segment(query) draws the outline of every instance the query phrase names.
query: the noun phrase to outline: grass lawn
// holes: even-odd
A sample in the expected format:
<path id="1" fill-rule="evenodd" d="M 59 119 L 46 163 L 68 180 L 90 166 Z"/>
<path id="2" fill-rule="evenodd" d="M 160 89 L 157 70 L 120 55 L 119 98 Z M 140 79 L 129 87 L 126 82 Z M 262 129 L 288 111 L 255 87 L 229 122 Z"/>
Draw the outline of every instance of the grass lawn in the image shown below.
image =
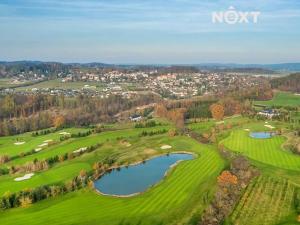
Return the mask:
<path id="1" fill-rule="evenodd" d="M 277 93 L 276 93 L 273 99 L 268 101 L 255 101 L 255 104 L 269 106 L 300 106 L 300 96 L 292 93 L 283 92 L 279 92 Z"/>
<path id="2" fill-rule="evenodd" d="M 19 224 L 72 224 L 107 225 L 128 224 L 132 225 L 137 224 L 179 224 L 187 218 L 186 216 L 191 214 L 193 210 L 202 211 L 207 205 L 215 185 L 216 181 L 216 177 L 224 167 L 224 162 L 213 147 L 202 145 L 187 137 L 175 137 L 171 145 L 176 149 L 189 151 L 197 153 L 200 156 L 193 160 L 182 162 L 176 167 L 172 169 L 172 172 L 159 184 L 143 194 L 129 198 L 118 198 L 106 196 L 102 196 L 91 190 L 83 190 L 40 202 L 24 209 L 20 208 L 0 212 L 1 225 L 10 224 L 18 225 Z M 162 139 L 161 144 L 169 139 Z M 155 149 L 160 143 L 156 143 Z M 140 147 L 134 146 L 138 149 Z"/>
<path id="3" fill-rule="evenodd" d="M 294 154 L 286 150 L 282 149 L 282 145 L 285 141 L 285 137 L 281 136 L 274 136 L 268 139 L 257 139 L 249 137 L 249 132 L 242 130 L 236 130 L 231 132 L 230 136 L 221 142 L 227 148 L 235 152 L 243 154 L 251 159 L 255 160 L 274 166 L 285 169 L 292 170 L 300 171 L 300 156 Z"/>

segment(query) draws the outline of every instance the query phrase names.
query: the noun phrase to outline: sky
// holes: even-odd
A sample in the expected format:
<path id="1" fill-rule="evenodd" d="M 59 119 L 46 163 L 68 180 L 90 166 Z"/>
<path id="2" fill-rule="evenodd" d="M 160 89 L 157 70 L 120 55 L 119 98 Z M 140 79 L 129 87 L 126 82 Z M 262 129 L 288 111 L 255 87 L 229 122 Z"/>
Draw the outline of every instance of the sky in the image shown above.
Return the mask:
<path id="1" fill-rule="evenodd" d="M 209 63 L 277 63 L 300 62 L 300 0 L 294 0 L 134 0 L 0 0 L 0 61 L 33 60 L 68 62 L 96 62 L 126 64 L 186 64 Z M 248 23 L 240 22 L 229 24 L 223 19 L 223 23 L 213 23 L 212 16 L 213 12 L 225 14 L 230 8 L 236 12 L 247 13 Z M 260 12 L 257 23 L 253 22 L 250 12 Z M 238 14 L 238 22 L 242 16 Z"/>

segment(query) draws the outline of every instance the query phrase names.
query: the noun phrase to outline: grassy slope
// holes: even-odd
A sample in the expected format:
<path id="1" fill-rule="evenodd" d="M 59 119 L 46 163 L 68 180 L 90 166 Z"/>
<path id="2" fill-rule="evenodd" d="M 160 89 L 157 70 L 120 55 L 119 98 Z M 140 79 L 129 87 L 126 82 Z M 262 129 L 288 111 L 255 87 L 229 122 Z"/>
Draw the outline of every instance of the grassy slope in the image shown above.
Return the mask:
<path id="1" fill-rule="evenodd" d="M 100 143 L 104 143 L 105 141 L 115 139 L 119 137 L 127 137 L 136 136 L 144 130 L 154 131 L 157 130 L 167 129 L 170 127 L 164 126 L 162 127 L 157 127 L 145 129 L 130 129 L 118 131 L 113 131 L 105 132 L 98 134 L 91 135 L 87 137 L 82 138 L 70 139 L 68 140 L 49 147 L 44 150 L 32 155 L 16 159 L 5 164 L 4 166 L 9 165 L 21 165 L 27 162 L 32 162 L 35 158 L 40 160 L 48 158 L 57 155 L 62 155 L 66 153 L 72 152 L 82 147 L 86 147 Z M 35 142 L 35 140 L 32 141 Z"/>
<path id="2" fill-rule="evenodd" d="M 203 210 L 206 204 L 202 202 L 214 186 L 216 177 L 224 166 L 224 162 L 212 147 L 202 145 L 186 137 L 182 137 L 178 144 L 180 148 L 198 153 L 200 156 L 193 160 L 180 163 L 162 183 L 143 194 L 135 197 L 123 199 L 105 196 L 101 196 L 92 191 L 85 190 L 48 200 L 35 204 L 29 208 L 25 209 L 15 209 L 0 213 L 1 225 L 8 224 L 77 224 L 93 224 L 102 225 L 119 224 L 123 220 L 129 224 L 136 224 L 140 221 L 144 224 L 157 224 L 162 221 L 170 223 L 179 224 L 178 221 L 183 219 L 186 214 L 191 212 L 195 205 L 199 206 L 198 210 Z"/>
<path id="3" fill-rule="evenodd" d="M 269 101 L 256 101 L 255 104 L 270 106 L 300 106 L 300 96 L 295 95 L 291 93 L 283 92 L 280 92 L 276 93 L 273 99 Z"/>
<path id="4" fill-rule="evenodd" d="M 281 136 L 275 136 L 269 139 L 259 139 L 251 138 L 248 132 L 242 130 L 238 130 L 232 132 L 229 137 L 225 139 L 222 143 L 229 149 L 243 154 L 254 160 L 255 160 L 274 166 L 285 169 L 300 171 L 300 157 L 294 154 L 289 152 L 282 149 L 281 146 L 285 140 L 285 138 Z"/>

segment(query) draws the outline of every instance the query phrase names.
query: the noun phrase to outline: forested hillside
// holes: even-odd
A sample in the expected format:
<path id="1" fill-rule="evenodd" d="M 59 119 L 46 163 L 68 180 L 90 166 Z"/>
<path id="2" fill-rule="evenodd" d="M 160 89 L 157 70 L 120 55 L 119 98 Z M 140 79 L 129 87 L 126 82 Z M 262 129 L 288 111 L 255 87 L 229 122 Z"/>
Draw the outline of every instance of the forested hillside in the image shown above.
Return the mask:
<path id="1" fill-rule="evenodd" d="M 277 88 L 283 91 L 288 91 L 300 93 L 300 73 L 293 73 L 295 74 L 291 74 L 288 76 L 279 78 L 271 80 L 271 84 L 273 88 Z"/>

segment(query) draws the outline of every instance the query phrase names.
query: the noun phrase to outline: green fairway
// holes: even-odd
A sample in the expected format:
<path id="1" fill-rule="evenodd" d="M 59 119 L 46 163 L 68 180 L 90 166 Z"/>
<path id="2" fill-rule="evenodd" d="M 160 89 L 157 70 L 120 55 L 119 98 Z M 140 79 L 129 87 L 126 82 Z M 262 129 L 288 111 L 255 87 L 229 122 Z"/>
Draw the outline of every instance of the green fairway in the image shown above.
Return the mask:
<path id="1" fill-rule="evenodd" d="M 250 122 L 250 119 L 237 115 L 238 116 L 234 116 L 225 118 L 221 121 L 217 121 L 213 119 L 211 119 L 207 121 L 193 123 L 191 119 L 191 121 L 188 125 L 188 128 L 200 134 L 202 134 L 206 132 L 210 132 L 213 127 L 220 125 L 226 125 L 224 126 L 230 125 L 233 127 L 238 125 Z"/>
<path id="2" fill-rule="evenodd" d="M 43 172 L 39 172 L 34 175 L 31 179 L 22 181 L 14 181 L 14 178 L 21 176 L 19 175 L 9 176 L 11 175 L 0 176 L 0 196 L 1 196 L 8 191 L 12 193 L 30 188 L 34 188 L 46 184 L 53 184 L 63 182 L 77 176 L 82 169 L 87 170 L 91 170 L 92 166 L 87 163 L 81 162 L 73 162 L 71 163 L 65 163 L 47 171 Z"/>
<path id="3" fill-rule="evenodd" d="M 168 129 L 168 126 L 160 126 L 152 128 L 134 129 L 130 129 L 114 131 L 110 131 L 92 135 L 82 138 L 72 138 L 66 141 L 60 142 L 56 145 L 50 146 L 44 150 L 34 154 L 24 157 L 18 158 L 7 163 L 4 165 L 21 165 L 34 160 L 37 159 L 41 160 L 58 155 L 62 155 L 66 153 L 72 152 L 80 148 L 98 144 L 99 143 L 103 143 L 107 141 L 114 140 L 117 138 L 125 138 L 137 136 L 144 130 L 153 131 L 159 130 Z M 34 138 L 32 142 L 36 142 Z M 20 148 L 17 149 L 20 151 Z"/>
<path id="4" fill-rule="evenodd" d="M 233 131 L 228 138 L 221 142 L 227 148 L 235 152 L 237 152 L 247 156 L 252 159 L 281 168 L 286 169 L 300 171 L 300 156 L 294 154 L 285 150 L 281 147 L 285 140 L 285 138 L 281 136 L 274 136 L 268 139 L 257 139 L 249 137 L 249 132 L 242 130 Z"/>
<path id="5" fill-rule="evenodd" d="M 19 135 L 4 137 L 0 137 L 0 155 L 5 155 L 14 156 L 19 154 L 20 153 L 24 153 L 39 148 L 39 144 L 40 145 L 44 144 L 46 140 L 51 140 L 54 142 L 60 141 L 59 140 L 62 135 L 60 133 L 64 132 L 72 134 L 75 134 L 79 132 L 83 132 L 88 130 L 89 129 L 79 128 L 68 128 L 70 129 L 65 129 L 52 133 L 35 137 L 32 136 L 32 133 L 27 133 Z"/>
<path id="6" fill-rule="evenodd" d="M 98 195 L 96 192 L 85 190 L 37 203 L 27 209 L 20 208 L 6 211 L 0 213 L 1 220 L 1 224 L 87 224 L 95 224 L 100 225 L 121 224 L 122 220 L 126 224 L 163 224 L 160 222 L 176 223 L 184 219 L 186 214 L 189 214 L 197 202 L 198 210 L 203 210 L 207 204 L 206 197 L 210 192 L 216 181 L 216 177 L 224 166 L 224 163 L 212 147 L 201 145 L 195 141 L 186 137 L 183 137 L 178 143 L 180 148 L 199 154 L 199 157 L 191 161 L 181 162 L 163 182 L 145 193 L 135 197 L 127 198 L 118 198 Z"/>
<path id="7" fill-rule="evenodd" d="M 269 106 L 300 106 L 300 96 L 292 93 L 283 92 L 279 92 L 277 93 L 276 93 L 273 99 L 268 101 L 255 101 L 255 104 Z"/>

